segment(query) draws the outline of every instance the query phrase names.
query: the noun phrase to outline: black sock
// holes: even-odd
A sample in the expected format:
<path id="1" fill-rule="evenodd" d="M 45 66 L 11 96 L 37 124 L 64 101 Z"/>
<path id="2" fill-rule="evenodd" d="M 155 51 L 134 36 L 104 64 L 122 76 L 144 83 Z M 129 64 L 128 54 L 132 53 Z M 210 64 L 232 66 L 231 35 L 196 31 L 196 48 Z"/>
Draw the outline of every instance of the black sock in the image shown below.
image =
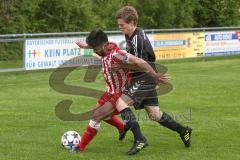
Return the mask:
<path id="1" fill-rule="evenodd" d="M 164 112 L 163 113 L 163 114 L 159 122 L 162 126 L 167 127 L 167 128 L 177 132 L 180 134 L 184 132 L 185 131 L 185 127 L 183 126 L 179 123 L 174 120 L 171 116 Z"/>
<path id="2" fill-rule="evenodd" d="M 128 129 L 132 129 L 131 130 L 134 136 L 134 140 L 137 141 L 143 140 L 143 136 L 141 132 L 140 127 L 137 121 L 136 122 L 136 118 L 135 116 L 130 108 L 126 108 L 121 111 L 120 112 L 122 118 L 125 123 L 125 127 Z"/>

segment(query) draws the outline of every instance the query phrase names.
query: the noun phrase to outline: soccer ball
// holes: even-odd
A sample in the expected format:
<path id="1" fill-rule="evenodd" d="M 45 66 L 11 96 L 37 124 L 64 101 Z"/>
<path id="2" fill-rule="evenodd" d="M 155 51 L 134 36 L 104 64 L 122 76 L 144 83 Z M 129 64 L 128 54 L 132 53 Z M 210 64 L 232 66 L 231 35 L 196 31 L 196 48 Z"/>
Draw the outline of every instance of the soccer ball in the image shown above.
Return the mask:
<path id="1" fill-rule="evenodd" d="M 61 144 L 67 149 L 72 149 L 76 147 L 78 147 L 79 144 L 81 140 L 81 136 L 75 131 L 66 131 L 63 135 L 61 139 Z"/>

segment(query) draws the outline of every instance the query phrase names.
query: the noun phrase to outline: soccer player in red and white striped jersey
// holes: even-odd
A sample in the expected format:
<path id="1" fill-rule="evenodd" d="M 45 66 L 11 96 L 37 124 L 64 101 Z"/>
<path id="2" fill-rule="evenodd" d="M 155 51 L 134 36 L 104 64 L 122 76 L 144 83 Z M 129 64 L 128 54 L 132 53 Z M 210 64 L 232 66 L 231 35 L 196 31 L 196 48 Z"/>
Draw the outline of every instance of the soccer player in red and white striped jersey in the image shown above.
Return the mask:
<path id="1" fill-rule="evenodd" d="M 115 112 L 113 116 L 105 118 L 104 121 L 118 128 L 118 130 L 120 134 L 120 140 L 122 140 L 123 139 L 125 135 L 121 135 L 121 131 L 122 133 L 124 129 L 124 126 L 120 120 L 114 115 L 119 113 L 113 108 L 111 107 L 116 105 L 115 103 L 120 96 L 122 92 L 126 87 L 128 84 L 131 77 L 130 76 L 129 70 L 125 67 L 126 68 L 117 68 L 116 65 L 123 64 L 127 62 L 127 60 L 129 53 L 118 48 L 116 44 L 109 42 L 104 45 L 104 55 L 98 55 L 103 57 L 101 59 L 102 71 L 103 75 L 106 82 L 106 86 L 107 90 L 98 100 L 97 104 L 97 108 L 100 108 L 102 109 L 101 110 L 96 109 L 96 113 L 98 110 L 99 112 L 92 116 L 96 118 L 91 119 L 82 136 L 82 138 L 79 147 L 80 151 L 83 151 L 86 147 L 88 143 L 92 140 L 97 133 L 99 128 L 100 128 L 100 122 L 93 119 L 101 119 L 106 115 L 108 116 L 111 112 Z M 111 108 L 102 108 L 100 107 L 102 106 L 106 103 L 110 103 Z M 97 49 L 95 52 L 98 53 Z"/>
<path id="2" fill-rule="evenodd" d="M 115 69 L 114 70 L 114 65 L 117 64 L 125 63 L 127 61 L 128 53 L 124 51 L 119 49 L 116 44 L 112 43 L 108 43 L 104 45 L 104 48 L 105 52 L 101 59 L 102 67 L 102 72 L 106 82 L 106 86 L 107 90 L 99 99 L 97 103 L 97 108 L 101 108 L 100 109 L 96 109 L 96 114 L 93 115 L 93 119 L 91 120 L 90 121 L 82 136 L 82 138 L 79 147 L 80 151 L 83 151 L 87 145 L 94 137 L 97 133 L 97 132 L 100 127 L 100 121 L 93 120 L 96 119 L 101 120 L 105 115 L 108 116 L 111 112 L 115 111 L 114 115 L 119 113 L 111 106 L 115 106 L 117 104 L 115 104 L 117 100 L 120 96 L 122 92 L 128 84 L 130 77 L 129 70 L 125 68 Z M 124 130 L 124 126 L 120 120 L 115 116 L 110 116 L 112 117 L 106 117 L 104 121 L 118 128 L 120 135 L 120 140 L 122 140 L 123 139 L 125 135 L 121 134 Z M 110 103 L 110 108 L 105 107 L 101 107 L 106 103 Z M 94 51 L 97 52 L 98 54 L 98 51 Z"/>

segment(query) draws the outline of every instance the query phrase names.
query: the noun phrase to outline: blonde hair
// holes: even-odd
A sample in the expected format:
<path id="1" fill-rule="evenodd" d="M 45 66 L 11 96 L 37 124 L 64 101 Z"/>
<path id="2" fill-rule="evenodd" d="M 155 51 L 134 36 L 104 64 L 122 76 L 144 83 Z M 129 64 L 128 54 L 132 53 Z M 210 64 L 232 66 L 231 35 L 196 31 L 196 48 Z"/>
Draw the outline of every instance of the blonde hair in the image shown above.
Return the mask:
<path id="1" fill-rule="evenodd" d="M 122 19 L 127 23 L 131 23 L 129 22 L 134 21 L 134 24 L 137 25 L 138 18 L 138 14 L 135 8 L 131 6 L 125 6 L 123 7 L 117 11 L 116 18 L 117 19 Z"/>

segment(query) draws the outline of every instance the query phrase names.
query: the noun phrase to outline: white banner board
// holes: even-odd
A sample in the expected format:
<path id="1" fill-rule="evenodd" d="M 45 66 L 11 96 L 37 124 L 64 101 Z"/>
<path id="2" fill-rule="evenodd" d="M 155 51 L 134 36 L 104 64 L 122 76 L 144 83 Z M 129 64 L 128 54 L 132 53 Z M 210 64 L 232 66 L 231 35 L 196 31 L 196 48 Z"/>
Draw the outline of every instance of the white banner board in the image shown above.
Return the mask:
<path id="1" fill-rule="evenodd" d="M 76 37 L 72 38 L 56 38 L 34 39 L 27 39 L 25 42 L 25 59 L 24 57 L 25 63 L 25 69 L 28 70 L 43 69 L 56 68 L 60 66 L 67 67 L 90 65 L 100 64 L 100 59 L 95 55 L 91 49 L 82 49 L 77 46 L 74 42 L 77 40 L 84 40 L 85 42 L 85 37 Z M 109 41 L 112 41 L 118 44 L 121 48 L 125 48 L 124 37 L 125 36 L 119 35 L 111 35 L 113 36 L 109 36 Z"/>
<path id="2" fill-rule="evenodd" d="M 226 31 L 224 32 L 205 32 L 205 56 L 214 56 L 229 55 L 240 54 L 240 30 L 239 32 L 235 31 Z"/>

